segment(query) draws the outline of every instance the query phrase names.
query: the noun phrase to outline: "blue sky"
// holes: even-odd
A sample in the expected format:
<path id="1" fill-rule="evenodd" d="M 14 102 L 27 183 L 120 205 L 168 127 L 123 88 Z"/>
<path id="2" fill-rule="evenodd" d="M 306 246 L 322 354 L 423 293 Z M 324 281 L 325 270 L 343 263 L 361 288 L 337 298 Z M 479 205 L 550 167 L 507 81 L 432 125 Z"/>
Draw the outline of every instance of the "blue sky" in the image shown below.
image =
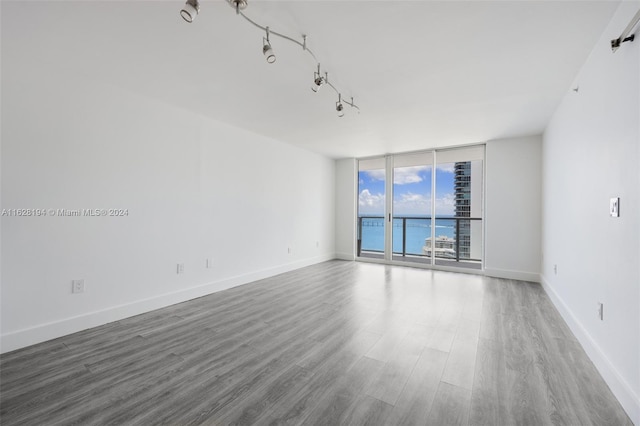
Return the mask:
<path id="1" fill-rule="evenodd" d="M 432 169 L 430 165 L 394 168 L 394 215 L 431 215 L 431 179 Z M 385 170 L 380 170 L 359 171 L 359 214 L 384 215 L 385 181 Z M 435 202 L 437 215 L 454 215 L 454 198 L 453 173 L 454 163 L 439 165 L 436 169 L 436 180 L 437 184 Z"/>

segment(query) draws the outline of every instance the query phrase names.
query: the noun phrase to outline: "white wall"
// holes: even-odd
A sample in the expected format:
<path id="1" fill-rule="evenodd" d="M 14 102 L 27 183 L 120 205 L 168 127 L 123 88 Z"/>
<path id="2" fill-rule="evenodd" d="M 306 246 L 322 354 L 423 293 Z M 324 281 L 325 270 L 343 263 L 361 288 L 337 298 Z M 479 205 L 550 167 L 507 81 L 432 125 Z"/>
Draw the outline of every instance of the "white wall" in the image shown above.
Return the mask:
<path id="1" fill-rule="evenodd" d="M 541 137 L 534 136 L 511 139 L 495 140 L 486 143 L 485 242 L 485 271 L 486 275 L 531 281 L 539 281 L 541 246 Z"/>
<path id="2" fill-rule="evenodd" d="M 589 355 L 634 422 L 640 426 L 640 272 L 638 268 L 640 256 L 640 177 L 638 173 L 640 161 L 640 42 L 626 43 L 615 53 L 610 52 L 609 42 L 620 34 L 640 7 L 640 2 L 623 2 L 577 77 L 574 86 L 580 86 L 577 93 L 569 90 L 545 131 L 543 147 L 544 179 L 543 239 L 544 259 L 542 273 L 543 284 Z M 620 218 L 610 218 L 608 211 L 610 197 L 620 197 Z M 597 302 L 604 302 L 604 321 L 599 321 L 596 311 Z"/>
<path id="3" fill-rule="evenodd" d="M 1 201 L 3 209 L 33 208 L 46 209 L 129 209 L 126 217 L 2 217 L 1 350 L 7 351 L 83 329 L 334 257 L 334 188 L 335 174 L 334 161 L 268 138 L 240 130 L 70 72 L 28 66 L 30 52 L 15 52 L 8 41 L 2 40 L 11 59 L 2 64 L 2 184 Z M 71 294 L 72 279 L 85 279 L 86 293 Z M 177 263 L 185 263 L 185 274 L 176 274 Z M 205 258 L 213 258 L 213 268 L 206 269 Z"/>
<path id="4" fill-rule="evenodd" d="M 357 190 L 356 185 L 357 167 L 355 159 L 343 159 L 341 160 L 336 160 L 336 174 L 335 189 L 336 211 L 335 210 L 336 224 L 335 251 L 338 258 L 346 260 L 355 260 L 355 245 L 356 231 L 355 227 Z"/>

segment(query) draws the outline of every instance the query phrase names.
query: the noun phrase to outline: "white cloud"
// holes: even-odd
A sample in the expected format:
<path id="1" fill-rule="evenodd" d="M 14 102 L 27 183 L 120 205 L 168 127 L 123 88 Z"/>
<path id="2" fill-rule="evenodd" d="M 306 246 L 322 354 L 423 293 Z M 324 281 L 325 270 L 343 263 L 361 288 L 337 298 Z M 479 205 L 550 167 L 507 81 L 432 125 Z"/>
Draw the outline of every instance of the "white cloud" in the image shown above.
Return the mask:
<path id="1" fill-rule="evenodd" d="M 429 194 L 416 194 L 409 192 L 402 194 L 394 200 L 394 211 L 396 215 L 404 215 L 408 214 L 415 215 L 430 215 L 431 211 L 431 200 Z"/>
<path id="2" fill-rule="evenodd" d="M 409 193 L 402 194 L 401 197 L 401 202 L 410 202 L 423 204 L 428 202 L 430 201 L 425 195 L 408 192 Z"/>
<path id="3" fill-rule="evenodd" d="M 395 215 L 423 215 L 427 216 L 431 214 L 431 194 L 419 194 L 408 192 L 398 196 L 394 201 L 393 207 Z M 381 193 L 373 194 L 367 189 L 363 189 L 359 195 L 359 214 L 371 214 L 382 215 L 384 211 L 385 196 Z M 435 199 L 435 208 L 437 216 L 450 216 L 455 214 L 455 195 L 451 193 Z"/>
<path id="4" fill-rule="evenodd" d="M 371 170 L 363 171 L 373 180 L 384 181 L 386 176 L 386 173 L 384 169 L 380 169 L 376 170 Z"/>
<path id="5" fill-rule="evenodd" d="M 435 202 L 436 210 L 436 216 L 443 215 L 454 215 L 455 211 L 455 196 L 453 193 L 449 193 L 440 198 L 436 198 Z"/>
<path id="6" fill-rule="evenodd" d="M 384 214 L 384 194 L 371 194 L 368 189 L 365 189 L 360 192 L 359 197 L 359 213 L 372 214 Z"/>
<path id="7" fill-rule="evenodd" d="M 445 172 L 448 173 L 454 173 L 454 169 L 455 163 L 446 163 L 443 165 L 439 165 L 435 168 L 439 171 Z"/>
<path id="8" fill-rule="evenodd" d="M 428 172 L 430 171 L 430 166 L 410 166 L 408 167 L 399 167 L 394 169 L 394 184 L 401 185 L 422 182 L 424 179 L 421 173 Z M 373 181 L 384 181 L 386 177 L 385 170 L 368 170 L 364 171 Z"/>
<path id="9" fill-rule="evenodd" d="M 419 174 L 430 170 L 430 166 L 411 166 L 409 167 L 400 167 L 394 169 L 394 184 L 400 185 L 414 183 L 422 182 L 424 177 Z"/>

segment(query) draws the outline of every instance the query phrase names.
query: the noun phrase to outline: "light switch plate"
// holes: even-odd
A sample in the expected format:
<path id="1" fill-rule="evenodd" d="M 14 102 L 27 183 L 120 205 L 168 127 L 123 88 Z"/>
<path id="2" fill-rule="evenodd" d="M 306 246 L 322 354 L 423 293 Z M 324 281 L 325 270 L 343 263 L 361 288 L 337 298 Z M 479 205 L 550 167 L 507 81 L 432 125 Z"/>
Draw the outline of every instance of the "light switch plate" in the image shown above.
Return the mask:
<path id="1" fill-rule="evenodd" d="M 610 216 L 613 217 L 619 217 L 619 204 L 620 200 L 617 196 L 616 198 L 611 198 L 610 201 Z"/>

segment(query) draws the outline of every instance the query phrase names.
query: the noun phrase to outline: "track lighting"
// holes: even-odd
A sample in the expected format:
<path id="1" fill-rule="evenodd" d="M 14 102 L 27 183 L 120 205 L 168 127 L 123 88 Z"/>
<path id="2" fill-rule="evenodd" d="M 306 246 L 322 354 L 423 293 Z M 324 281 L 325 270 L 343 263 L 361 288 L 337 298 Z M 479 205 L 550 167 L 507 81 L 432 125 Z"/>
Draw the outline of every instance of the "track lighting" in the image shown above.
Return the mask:
<path id="1" fill-rule="evenodd" d="M 274 63 L 276 59 L 276 57 L 274 53 L 270 44 L 269 37 L 269 27 L 266 27 L 266 38 L 263 38 L 263 53 L 268 63 Z"/>
<path id="2" fill-rule="evenodd" d="M 308 48 L 306 35 L 302 35 L 302 41 L 284 34 L 276 32 L 270 30 L 268 26 L 263 26 L 254 21 L 242 12 L 248 6 L 248 0 L 226 0 L 227 4 L 234 8 L 237 14 L 243 17 L 244 19 L 255 27 L 266 32 L 266 36 L 263 39 L 263 47 L 262 51 L 265 58 L 268 63 L 274 63 L 276 59 L 270 41 L 270 35 L 274 35 L 288 41 L 298 45 L 314 59 L 317 64 L 317 71 L 314 71 L 314 78 L 311 91 L 316 92 L 323 86 L 327 86 L 333 90 L 338 96 L 338 100 L 336 103 L 336 110 L 338 117 L 343 117 L 345 105 L 354 108 L 359 112 L 359 108 L 354 102 L 353 97 L 351 97 L 351 102 L 342 100 L 341 94 L 335 86 L 329 81 L 327 71 L 322 76 L 320 64 L 314 53 Z M 200 9 L 199 0 L 187 0 L 185 5 L 180 12 L 183 19 L 191 24 L 199 13 Z"/>
<path id="3" fill-rule="evenodd" d="M 338 100 L 336 103 L 336 109 L 338 117 L 343 117 L 344 115 L 344 107 L 341 100 L 341 94 L 338 94 Z"/>
<path id="4" fill-rule="evenodd" d="M 187 0 L 186 4 L 180 12 L 180 14 L 185 21 L 191 24 L 197 16 L 200 10 L 200 6 L 199 5 L 198 0 Z"/>

